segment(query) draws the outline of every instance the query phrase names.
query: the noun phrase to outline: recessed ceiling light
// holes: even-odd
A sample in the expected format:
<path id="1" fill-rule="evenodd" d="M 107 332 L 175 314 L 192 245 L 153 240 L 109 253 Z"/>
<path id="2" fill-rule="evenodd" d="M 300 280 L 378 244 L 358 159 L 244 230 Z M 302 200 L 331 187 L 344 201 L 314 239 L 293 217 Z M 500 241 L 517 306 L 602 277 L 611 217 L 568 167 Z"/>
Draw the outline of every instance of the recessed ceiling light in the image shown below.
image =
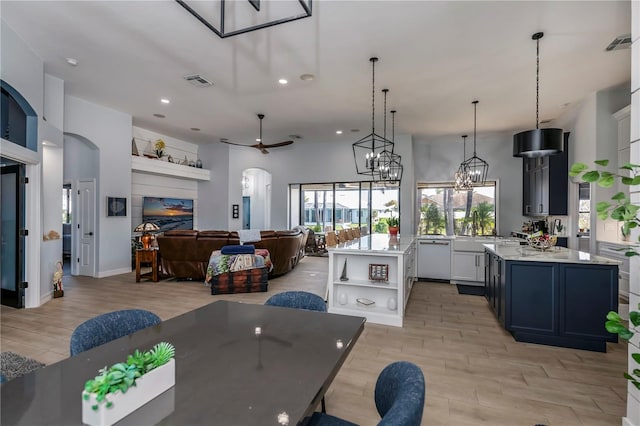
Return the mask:
<path id="1" fill-rule="evenodd" d="M 289 80 L 282 78 L 278 80 L 279 84 L 284 85 L 285 85 L 289 82 L 287 81 Z"/>
<path id="2" fill-rule="evenodd" d="M 261 139 L 260 138 L 256 138 L 256 142 L 261 142 Z"/>
<path id="3" fill-rule="evenodd" d="M 153 114 L 154 117 L 161 118 L 165 118 L 166 116 L 162 114 L 154 113 L 156 114 Z"/>
<path id="4" fill-rule="evenodd" d="M 190 129 L 190 130 L 195 131 L 199 131 L 202 129 L 194 127 L 193 127 L 191 128 Z"/>
<path id="5" fill-rule="evenodd" d="M 341 130 L 337 130 L 336 133 L 337 134 L 339 135 L 343 133 L 343 131 Z"/>
<path id="6" fill-rule="evenodd" d="M 295 139 L 302 139 L 302 136 L 297 134 L 292 134 L 287 136 L 290 138 Z"/>
<path id="7" fill-rule="evenodd" d="M 302 74 L 301 76 L 300 74 L 300 79 L 304 81 L 310 81 L 314 80 L 315 76 L 312 74 Z"/>
<path id="8" fill-rule="evenodd" d="M 359 132 L 361 130 L 359 129 L 351 129 L 350 132 L 355 133 Z"/>
<path id="9" fill-rule="evenodd" d="M 78 65 L 78 63 L 77 59 L 69 57 L 67 58 L 65 58 L 65 60 L 70 66 L 74 66 L 74 67 Z"/>
<path id="10" fill-rule="evenodd" d="M 161 103 L 165 104 L 169 104 L 170 102 L 171 101 L 167 98 L 161 98 Z"/>

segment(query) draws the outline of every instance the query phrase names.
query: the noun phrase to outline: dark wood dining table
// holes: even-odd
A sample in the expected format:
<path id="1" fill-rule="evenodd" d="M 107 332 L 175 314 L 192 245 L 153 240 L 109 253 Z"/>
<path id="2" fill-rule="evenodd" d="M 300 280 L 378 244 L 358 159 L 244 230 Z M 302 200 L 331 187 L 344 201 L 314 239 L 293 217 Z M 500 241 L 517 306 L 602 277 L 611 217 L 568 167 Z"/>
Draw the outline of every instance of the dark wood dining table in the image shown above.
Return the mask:
<path id="1" fill-rule="evenodd" d="M 56 363 L 5 383 L 0 389 L 0 424 L 5 425 L 82 425 L 81 393 L 87 380 L 96 376 L 99 369 L 125 360 L 135 349 L 148 350 L 157 342 L 166 341 L 175 345 L 176 375 L 175 386 L 123 419 L 118 424 L 146 425 L 151 424 L 182 425 L 299 425 L 318 405 L 364 328 L 365 318 L 287 308 L 226 301 L 218 301 Z"/>

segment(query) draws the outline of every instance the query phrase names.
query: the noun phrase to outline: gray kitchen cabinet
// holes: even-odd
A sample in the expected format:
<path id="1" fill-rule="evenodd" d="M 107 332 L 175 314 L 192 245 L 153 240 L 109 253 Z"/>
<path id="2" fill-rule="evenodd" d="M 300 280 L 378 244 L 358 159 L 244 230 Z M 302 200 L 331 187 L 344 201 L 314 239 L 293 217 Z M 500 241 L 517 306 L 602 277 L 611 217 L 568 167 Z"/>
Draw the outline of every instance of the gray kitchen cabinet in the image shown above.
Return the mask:
<path id="1" fill-rule="evenodd" d="M 534 158 L 523 158 L 523 197 L 522 212 L 524 216 L 567 215 L 568 195 L 568 146 L 569 132 L 564 132 L 564 148 L 562 153 L 550 156 Z"/>

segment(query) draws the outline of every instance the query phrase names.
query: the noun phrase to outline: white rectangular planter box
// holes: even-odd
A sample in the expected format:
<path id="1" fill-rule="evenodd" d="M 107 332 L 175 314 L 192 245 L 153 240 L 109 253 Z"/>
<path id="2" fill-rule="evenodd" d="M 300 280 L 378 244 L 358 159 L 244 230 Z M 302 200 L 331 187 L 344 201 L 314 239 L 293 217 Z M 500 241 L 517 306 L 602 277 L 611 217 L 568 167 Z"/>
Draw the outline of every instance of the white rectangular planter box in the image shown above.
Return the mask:
<path id="1" fill-rule="evenodd" d="M 113 402 L 112 408 L 106 408 L 106 402 L 98 403 L 98 410 L 93 410 L 92 406 L 97 404 L 95 394 L 90 394 L 89 400 L 82 399 L 82 420 L 84 424 L 95 426 L 105 426 L 112 425 L 175 385 L 175 359 L 171 359 L 168 363 L 149 372 L 136 380 L 136 386 L 129 388 L 125 394 L 117 392 L 106 397 Z M 86 392 L 83 391 L 83 397 Z"/>

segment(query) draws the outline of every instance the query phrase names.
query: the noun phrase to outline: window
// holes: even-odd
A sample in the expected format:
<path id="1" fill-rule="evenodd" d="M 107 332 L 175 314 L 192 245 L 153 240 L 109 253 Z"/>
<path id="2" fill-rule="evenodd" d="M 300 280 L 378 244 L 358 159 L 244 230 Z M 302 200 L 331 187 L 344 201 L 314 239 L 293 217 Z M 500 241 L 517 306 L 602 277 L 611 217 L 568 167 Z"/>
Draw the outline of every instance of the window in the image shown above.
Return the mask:
<path id="1" fill-rule="evenodd" d="M 465 191 L 454 191 L 453 182 L 439 183 L 418 183 L 417 203 L 419 207 L 418 234 L 471 235 L 494 235 L 498 227 L 496 209 L 497 202 L 496 195 L 496 181 L 491 181 L 482 186 L 475 184 L 473 190 Z"/>
<path id="2" fill-rule="evenodd" d="M 590 184 L 585 182 L 579 184 L 579 195 L 578 218 L 578 223 L 579 233 L 587 236 L 590 232 L 591 215 L 590 210 Z"/>
<path id="3" fill-rule="evenodd" d="M 71 223 L 72 215 L 71 217 L 72 212 L 71 207 L 71 184 L 64 184 L 62 191 L 62 223 L 67 224 Z"/>
<path id="4" fill-rule="evenodd" d="M 301 223 L 317 232 L 323 232 L 357 227 L 364 228 L 367 234 L 369 229 L 373 232 L 387 233 L 388 227 L 385 219 L 391 216 L 399 217 L 399 184 L 382 182 L 349 182 L 343 183 L 295 184 L 290 185 L 290 194 L 296 194 L 298 187 L 301 194 L 300 201 L 300 211 Z M 294 224 L 296 215 L 292 211 L 290 221 Z"/>

